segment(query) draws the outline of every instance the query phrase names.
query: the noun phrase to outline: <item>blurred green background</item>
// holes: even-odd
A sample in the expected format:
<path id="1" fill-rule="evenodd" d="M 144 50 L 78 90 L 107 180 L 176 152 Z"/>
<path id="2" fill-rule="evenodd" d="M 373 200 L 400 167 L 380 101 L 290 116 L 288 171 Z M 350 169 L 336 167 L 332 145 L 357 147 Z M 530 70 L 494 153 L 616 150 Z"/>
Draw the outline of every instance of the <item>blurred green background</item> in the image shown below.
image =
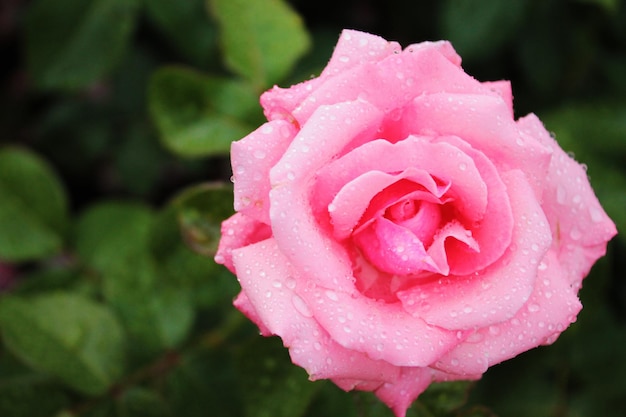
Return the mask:
<path id="1" fill-rule="evenodd" d="M 228 145 L 263 122 L 258 95 L 275 83 L 286 86 L 318 74 L 327 61 L 342 27 L 368 31 L 405 45 L 425 40 L 450 39 L 462 57 L 465 70 L 480 80 L 511 79 L 517 117 L 535 111 L 564 148 L 588 166 L 588 175 L 604 207 L 622 232 L 626 225 L 626 0 L 447 0 L 441 1 L 297 0 L 1 0 L 0 17 L 0 417 L 75 416 L 244 416 L 255 417 L 392 416 L 370 393 L 344 393 L 329 382 L 308 382 L 304 371 L 292 365 L 279 339 L 258 337 L 258 330 L 230 305 L 238 289 L 235 278 L 211 260 L 219 234 L 219 222 L 232 212 Z M 489 370 L 480 382 L 433 385 L 410 409 L 408 416 L 581 416 L 623 416 L 626 387 L 626 242 L 619 236 L 610 243 L 608 255 L 595 266 L 580 295 L 585 307 L 578 320 L 553 346 L 539 348 Z"/>

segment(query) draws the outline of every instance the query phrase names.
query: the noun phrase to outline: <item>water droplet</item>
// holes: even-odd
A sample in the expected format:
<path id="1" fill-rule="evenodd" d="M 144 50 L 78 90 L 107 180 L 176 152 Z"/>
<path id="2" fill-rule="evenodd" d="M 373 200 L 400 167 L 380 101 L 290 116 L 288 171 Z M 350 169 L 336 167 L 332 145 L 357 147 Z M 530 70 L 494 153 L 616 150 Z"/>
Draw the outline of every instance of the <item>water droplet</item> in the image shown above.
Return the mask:
<path id="1" fill-rule="evenodd" d="M 261 129 L 262 133 L 267 134 L 269 134 L 273 132 L 273 126 L 269 125 L 270 124 L 265 124 Z"/>
<path id="2" fill-rule="evenodd" d="M 528 311 L 532 313 L 538 312 L 540 310 L 540 306 L 537 304 L 532 303 L 527 306 Z"/>
<path id="3" fill-rule="evenodd" d="M 350 326 L 344 326 L 343 328 L 344 332 L 349 333 L 351 333 L 352 330 L 351 330 Z"/>
<path id="4" fill-rule="evenodd" d="M 334 212 L 336 210 L 336 206 L 332 203 L 328 205 L 328 211 L 330 212 Z"/>
<path id="5" fill-rule="evenodd" d="M 538 269 L 543 271 L 547 269 L 547 264 L 544 262 L 540 262 L 539 266 L 538 264 Z"/>
<path id="6" fill-rule="evenodd" d="M 579 240 L 582 236 L 582 234 L 577 228 L 573 228 L 570 232 L 570 235 L 571 239 L 575 240 Z"/>
<path id="7" fill-rule="evenodd" d="M 295 173 L 291 171 L 290 170 L 287 174 L 287 179 L 290 180 L 290 181 L 295 179 Z"/>
<path id="8" fill-rule="evenodd" d="M 312 317 L 313 315 L 312 313 L 305 302 L 300 296 L 296 295 L 295 294 L 292 298 L 292 303 L 294 307 L 302 316 L 307 317 Z"/>
<path id="9" fill-rule="evenodd" d="M 560 185 L 558 187 L 557 185 L 556 196 L 557 203 L 561 204 L 565 204 L 567 195 L 567 193 L 564 187 Z"/>
<path id="10" fill-rule="evenodd" d="M 456 366 L 460 365 L 459 364 L 459 360 L 455 358 L 451 360 L 451 365 Z"/>
<path id="11" fill-rule="evenodd" d="M 275 281 L 272 283 L 273 287 L 277 288 L 281 288 L 282 287 L 282 283 L 279 281 Z"/>
<path id="12" fill-rule="evenodd" d="M 531 249 L 536 252 L 539 250 L 539 246 L 538 245 L 533 243 L 531 246 Z"/>
<path id="13" fill-rule="evenodd" d="M 316 341 L 313 345 L 315 350 L 321 350 L 322 346 L 321 343 Z"/>
<path id="14" fill-rule="evenodd" d="M 263 159 L 266 157 L 266 153 L 264 150 L 258 149 L 253 152 L 253 156 L 258 159 Z"/>
<path id="15" fill-rule="evenodd" d="M 465 163 L 460 163 L 459 166 L 458 166 L 461 171 L 465 171 L 467 168 L 467 164 Z"/>
<path id="16" fill-rule="evenodd" d="M 338 297 L 336 293 L 334 291 L 330 290 L 326 290 L 325 293 L 326 297 L 331 300 L 334 301 L 338 301 Z"/>
<path id="17" fill-rule="evenodd" d="M 494 336 L 498 335 L 500 332 L 500 330 L 498 326 L 492 325 L 493 326 L 489 326 L 489 333 Z"/>
<path id="18" fill-rule="evenodd" d="M 578 194 L 576 194 L 572 199 L 573 203 L 575 204 L 579 204 L 581 201 L 582 197 Z"/>
<path id="19" fill-rule="evenodd" d="M 380 343 L 376 345 L 376 350 L 380 352 L 382 352 L 384 349 L 384 345 L 381 343 Z"/>
<path id="20" fill-rule="evenodd" d="M 272 294 L 272 292 L 271 291 L 267 291 L 265 294 L 266 298 L 271 298 Z"/>
<path id="21" fill-rule="evenodd" d="M 464 307 L 463 312 L 467 314 L 471 313 L 473 310 L 473 308 L 469 306 L 465 306 L 467 307 Z"/>
<path id="22" fill-rule="evenodd" d="M 602 212 L 598 209 L 594 207 L 590 207 L 589 209 L 589 213 L 591 218 L 594 223 L 599 223 L 603 220 L 603 216 Z"/>
<path id="23" fill-rule="evenodd" d="M 340 56 L 339 59 L 340 62 L 345 63 L 349 62 L 350 58 L 348 56 L 342 55 L 344 56 Z"/>
<path id="24" fill-rule="evenodd" d="M 285 284 L 288 289 L 294 289 L 296 286 L 296 281 L 292 276 L 288 276 L 285 281 Z"/>

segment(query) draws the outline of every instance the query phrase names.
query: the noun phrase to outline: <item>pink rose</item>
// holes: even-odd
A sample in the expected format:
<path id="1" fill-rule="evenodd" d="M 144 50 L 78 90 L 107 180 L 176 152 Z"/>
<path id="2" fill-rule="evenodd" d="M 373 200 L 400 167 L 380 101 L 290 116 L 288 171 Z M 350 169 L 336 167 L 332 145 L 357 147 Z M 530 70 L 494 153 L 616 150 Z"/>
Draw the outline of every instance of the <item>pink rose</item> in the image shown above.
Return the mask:
<path id="1" fill-rule="evenodd" d="M 461 59 L 448 42 L 420 43 L 403 49 L 396 43 L 365 33 L 345 30 L 328 65 L 320 76 L 287 89 L 275 87 L 260 98 L 269 122 L 231 146 L 236 214 L 223 223 L 221 245 L 215 258 L 237 275 L 242 289 L 234 305 L 258 325 L 264 335 L 280 335 L 294 362 L 307 370 L 312 379 L 331 378 L 340 388 L 372 391 L 401 417 L 419 394 L 433 381 L 477 379 L 491 366 L 537 346 L 554 342 L 582 308 L 577 296 L 582 280 L 617 231 L 590 188 L 585 169 L 560 148 L 534 114 L 514 120 L 509 82 L 478 82 L 460 68 Z"/>

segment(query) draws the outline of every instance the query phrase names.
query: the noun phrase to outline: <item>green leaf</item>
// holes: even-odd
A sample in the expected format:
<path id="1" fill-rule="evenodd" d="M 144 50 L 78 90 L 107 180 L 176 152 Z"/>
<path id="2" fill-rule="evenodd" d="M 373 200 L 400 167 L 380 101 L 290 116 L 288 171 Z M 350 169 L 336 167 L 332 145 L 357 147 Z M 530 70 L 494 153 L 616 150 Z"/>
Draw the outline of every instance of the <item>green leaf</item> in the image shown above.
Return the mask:
<path id="1" fill-rule="evenodd" d="M 207 256 L 213 256 L 216 252 L 221 234 L 221 222 L 234 213 L 232 202 L 232 187 L 219 184 L 204 184 L 188 189 L 175 199 L 174 203 L 178 211 L 178 217 L 185 242 L 197 253 Z"/>
<path id="2" fill-rule="evenodd" d="M 116 406 L 118 417 L 163 417 L 172 416 L 165 403 L 161 397 L 155 392 L 142 388 L 134 387 L 127 390 L 118 398 Z"/>
<path id="3" fill-rule="evenodd" d="M 193 63 L 204 68 L 211 63 L 212 58 L 216 55 L 217 43 L 217 31 L 209 18 L 204 5 L 204 0 L 188 0 L 182 1 L 160 0 L 152 0 L 144 2 L 148 16 L 166 36 L 166 40 L 172 44 L 186 57 Z"/>
<path id="4" fill-rule="evenodd" d="M 465 59 L 470 60 L 484 57 L 501 47 L 514 36 L 516 30 L 522 22 L 528 2 L 524 0 L 485 0 L 481 1 L 469 0 L 448 0 L 443 3 L 442 15 L 442 38 L 451 41 L 456 50 Z"/>
<path id="5" fill-rule="evenodd" d="M 93 268 L 102 273 L 122 273 L 134 270 L 139 258 L 143 256 L 148 243 L 149 232 L 152 224 L 152 210 L 146 206 L 138 203 L 112 202 L 104 202 L 92 207 L 82 214 L 77 222 L 75 245 L 79 255 L 84 260 Z M 137 276 L 135 281 L 141 281 Z"/>
<path id="6" fill-rule="evenodd" d="M 294 365 L 291 361 L 279 338 L 261 338 L 257 337 L 239 353 L 239 365 L 240 379 L 245 400 L 246 415 L 250 417 L 296 417 L 303 416 L 313 397 L 319 385 L 308 380 L 306 373 L 303 369 Z"/>
<path id="7" fill-rule="evenodd" d="M 205 76 L 194 71 L 181 68 L 168 67 L 158 70 L 152 77 L 149 89 L 149 106 L 151 115 L 159 131 L 163 144 L 171 151 L 183 157 L 197 157 L 218 154 L 228 154 L 232 141 L 239 139 L 249 133 L 252 129 L 245 121 L 253 111 L 258 112 L 258 98 L 251 88 L 242 82 L 219 78 Z"/>
<path id="8" fill-rule="evenodd" d="M 89 395 L 102 394 L 121 374 L 123 369 L 124 345 L 122 330 L 113 314 L 103 306 L 83 297 L 71 293 L 55 292 L 27 299 L 7 296 L 0 298 L 0 327 L 5 344 L 13 353 L 21 358 L 35 369 L 54 375 L 76 390 Z"/>
<path id="9" fill-rule="evenodd" d="M 466 403 L 469 394 L 469 390 L 473 383 L 465 381 L 456 381 L 452 382 L 441 382 L 430 385 L 428 389 L 418 397 L 417 401 L 420 403 L 434 415 L 439 416 L 443 416 L 458 409 Z"/>
<path id="10" fill-rule="evenodd" d="M 26 53 L 27 63 L 37 85 L 42 88 L 61 89 L 76 89 L 85 87 L 107 74 L 118 62 L 122 56 L 133 31 L 137 9 L 135 0 L 39 0 L 34 2 L 28 12 L 26 24 Z"/>
<path id="11" fill-rule="evenodd" d="M 250 81 L 258 90 L 262 90 L 279 81 L 288 74 L 297 60 L 306 52 L 310 45 L 309 36 L 298 14 L 294 12 L 288 4 L 281 0 L 208 0 L 209 6 L 220 26 L 220 36 L 226 63 L 233 71 Z"/>
<path id="12" fill-rule="evenodd" d="M 177 411 L 179 415 L 187 417 L 205 417 L 209 414 L 213 417 L 223 417 L 242 416 L 241 388 L 234 367 L 230 352 L 224 350 L 212 349 L 190 352 L 182 357 L 180 365 L 168 376 L 164 385 L 165 395 L 172 409 Z"/>
<path id="13" fill-rule="evenodd" d="M 67 203 L 64 189 L 53 171 L 43 160 L 27 151 L 14 148 L 0 149 L 0 220 L 0 259 L 7 261 L 22 261 L 38 259 L 54 254 L 61 249 L 67 218 Z"/>
<path id="14" fill-rule="evenodd" d="M 67 396 L 60 386 L 51 384 L 43 381 L 32 381 L 25 379 L 23 380 L 0 380 L 0 415 L 14 417 L 49 417 L 69 403 Z"/>
<path id="15" fill-rule="evenodd" d="M 163 274 L 159 269 L 150 249 L 151 233 L 154 222 L 154 214 L 148 207 L 134 203 L 106 202 L 93 207 L 80 218 L 77 229 L 76 245 L 81 257 L 102 275 L 104 297 L 117 311 L 133 339 L 132 350 L 139 355 L 152 355 L 165 348 L 170 348 L 181 342 L 187 335 L 193 321 L 193 311 L 189 293 L 186 288 L 173 285 L 163 281 Z"/>
<path id="16" fill-rule="evenodd" d="M 190 292 L 193 305 L 204 308 L 210 308 L 219 305 L 232 309 L 232 300 L 239 290 L 238 282 L 227 269 L 215 263 L 212 257 L 202 255 L 195 252 L 183 242 L 178 217 L 178 207 L 173 202 L 159 213 L 153 226 L 150 241 L 152 256 L 157 260 L 159 271 L 164 275 L 164 279 L 171 285 L 179 288 L 183 288 Z"/>

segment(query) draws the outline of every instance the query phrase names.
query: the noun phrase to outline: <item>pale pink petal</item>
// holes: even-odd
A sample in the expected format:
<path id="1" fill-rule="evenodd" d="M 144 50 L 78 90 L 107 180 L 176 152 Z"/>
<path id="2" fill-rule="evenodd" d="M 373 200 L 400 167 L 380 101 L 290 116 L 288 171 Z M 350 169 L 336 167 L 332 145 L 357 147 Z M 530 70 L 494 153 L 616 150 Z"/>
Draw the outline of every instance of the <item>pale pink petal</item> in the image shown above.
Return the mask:
<path id="1" fill-rule="evenodd" d="M 406 50 L 414 52 L 421 49 L 432 49 L 436 50 L 456 67 L 461 67 L 462 58 L 457 53 L 452 45 L 449 41 L 442 40 L 433 42 L 427 41 L 409 45 L 404 49 Z"/>
<path id="2" fill-rule="evenodd" d="M 353 67 L 366 63 L 375 63 L 389 56 L 401 51 L 400 45 L 396 42 L 390 42 L 381 37 L 367 33 L 348 29 L 344 29 L 339 38 L 337 44 L 331 57 L 320 77 L 326 78 L 350 71 Z"/>
<path id="3" fill-rule="evenodd" d="M 477 220 L 483 217 L 487 202 L 487 187 L 482 179 L 473 159 L 456 146 L 443 142 L 433 143 L 427 138 L 411 136 L 394 144 L 383 140 L 374 140 L 357 148 L 322 168 L 318 173 L 314 191 L 318 203 L 327 206 L 345 185 L 359 176 L 369 171 L 378 171 L 390 173 L 401 172 L 411 167 L 424 171 L 442 181 L 451 183 L 448 193 L 456 198 L 457 204 L 463 207 L 461 213 L 467 220 Z"/>
<path id="4" fill-rule="evenodd" d="M 576 316 L 582 307 L 576 295 L 577 290 L 569 285 L 566 272 L 560 266 L 558 260 L 553 252 L 549 252 L 538 266 L 537 281 L 532 294 L 523 307 L 510 319 L 479 329 L 461 344 L 443 357 L 434 365 L 438 368 L 452 373 L 465 374 L 475 374 L 484 372 L 487 368 L 542 344 L 551 344 L 570 324 L 576 320 Z"/>
<path id="5" fill-rule="evenodd" d="M 471 239 L 478 243 L 478 252 L 468 243 L 460 244 L 465 241 L 460 239 L 445 241 L 445 247 L 451 274 L 464 275 L 477 271 L 489 265 L 501 256 L 510 244 L 514 220 L 511 211 L 511 205 L 509 201 L 508 191 L 493 163 L 483 154 L 458 138 L 454 137 L 441 137 L 436 140 L 456 146 L 471 158 L 479 172 L 482 180 L 488 189 L 487 200 L 487 206 L 484 211 L 484 215 L 478 220 L 467 215 L 466 206 L 463 201 L 455 206 L 460 216 L 475 221 L 466 225 L 471 234 Z M 473 192 L 472 188 L 465 188 L 461 191 L 468 194 Z M 534 198 L 533 194 L 529 194 L 525 198 Z"/>
<path id="6" fill-rule="evenodd" d="M 421 318 L 412 316 L 405 311 L 400 303 L 389 303 L 322 287 L 307 287 L 303 291 L 302 295 L 317 321 L 331 335 L 332 339 L 347 349 L 366 353 L 371 359 L 380 359 L 399 366 L 426 366 L 433 362 L 459 342 L 464 335 L 464 332 L 449 331 L 426 324 Z"/>
<path id="7" fill-rule="evenodd" d="M 407 410 L 418 396 L 427 389 L 433 381 L 433 369 L 426 367 L 403 367 L 400 375 L 398 379 L 392 382 L 384 384 L 375 391 L 376 396 L 388 406 L 394 413 L 396 417 L 405 417 Z"/>
<path id="8" fill-rule="evenodd" d="M 236 213 L 232 216 L 221 223 L 221 237 L 217 251 L 214 259 L 216 263 L 225 265 L 233 274 L 235 271 L 232 261 L 232 250 L 264 240 L 271 236 L 271 231 L 270 226 L 240 213 Z"/>
<path id="9" fill-rule="evenodd" d="M 512 87 L 510 81 L 504 80 L 499 81 L 485 82 L 481 83 L 493 91 L 497 92 L 499 96 L 503 99 L 507 106 L 511 118 L 514 118 L 513 100 Z"/>
<path id="10" fill-rule="evenodd" d="M 512 242 L 502 257 L 496 262 L 482 271 L 466 276 L 454 276 L 416 286 L 408 290 L 399 292 L 398 296 L 407 311 L 433 325 L 449 329 L 469 329 L 486 326 L 513 317 L 523 306 L 532 292 L 535 284 L 538 264 L 551 244 L 551 236 L 548 224 L 541 208 L 536 200 L 528 198 L 528 194 L 532 192 L 522 173 L 518 171 L 512 171 L 502 175 L 510 195 L 513 214 L 515 219 Z"/>
<path id="11" fill-rule="evenodd" d="M 327 287 L 334 287 L 341 291 L 354 291 L 354 279 L 349 259 L 343 247 L 331 238 L 312 212 L 311 205 L 311 188 L 313 179 L 320 167 L 326 164 L 354 137 L 375 128 L 381 114 L 369 104 L 362 102 L 352 102 L 320 107 L 306 126 L 300 131 L 283 157 L 271 170 L 270 175 L 272 183 L 270 215 L 274 237 L 283 251 L 294 267 L 306 274 L 314 282 Z M 309 147 L 318 152 L 308 152 Z"/>
<path id="12" fill-rule="evenodd" d="M 433 382 L 440 382 L 462 380 L 473 380 L 480 379 L 481 374 L 460 376 L 425 367 L 414 367 L 411 368 L 403 367 L 399 378 L 392 383 L 385 383 L 374 392 L 379 398 L 393 410 L 396 417 L 404 417 L 407 409 L 411 406 L 412 402 Z"/>
<path id="13" fill-rule="evenodd" d="M 233 302 L 233 305 L 245 315 L 249 319 L 258 326 L 261 334 L 266 337 L 271 336 L 272 332 L 268 329 L 262 321 L 253 305 L 242 290 L 237 296 Z"/>
<path id="14" fill-rule="evenodd" d="M 617 232 L 615 226 L 602 208 L 589 183 L 585 169 L 563 151 L 545 129 L 542 123 L 535 115 L 531 114 L 519 120 L 518 125 L 523 132 L 552 149 L 553 154 L 546 180 L 547 184 L 543 194 L 543 207 L 555 237 L 553 244 L 572 284 L 579 285 L 583 278 L 597 259 L 605 254 L 606 244 Z"/>
<path id="15" fill-rule="evenodd" d="M 407 107 L 400 121 L 405 124 L 405 134 L 439 135 L 443 136 L 448 135 L 457 136 L 481 152 L 501 170 L 520 169 L 526 174 L 538 200 L 542 197 L 551 154 L 551 150 L 535 140 L 529 140 L 521 134 L 511 116 L 504 100 L 498 96 L 459 94 L 447 93 L 426 95 L 418 97 Z"/>
<path id="16" fill-rule="evenodd" d="M 231 148 L 231 159 L 233 171 L 234 189 L 234 206 L 236 211 L 262 222 L 269 223 L 269 195 L 270 187 L 269 174 L 270 170 L 281 157 L 291 142 L 296 133 L 295 128 L 289 123 L 283 120 L 276 120 L 264 124 L 252 133 L 240 140 L 232 143 Z"/>
<path id="17" fill-rule="evenodd" d="M 498 93 L 492 91 L 467 74 L 439 51 L 437 47 L 407 49 L 399 53 L 390 55 L 376 63 L 367 62 L 328 78 L 314 90 L 300 106 L 292 114 L 302 125 L 318 106 L 359 99 L 367 101 L 386 113 L 390 113 L 395 109 L 402 109 L 416 97 L 427 94 L 444 92 L 478 94 L 498 96 Z"/>
<path id="18" fill-rule="evenodd" d="M 369 227 L 354 235 L 354 241 L 361 249 L 364 255 L 376 268 L 388 273 L 402 275 L 417 274 L 423 271 L 440 272 L 438 267 L 426 251 L 422 242 L 409 230 L 392 222 L 384 217 L 380 217 Z"/>
<path id="19" fill-rule="evenodd" d="M 276 120 L 284 120 L 288 122 L 298 129 L 300 128 L 299 124 L 296 120 L 292 113 L 307 97 L 311 92 L 316 90 L 324 81 L 320 76 L 294 85 L 288 88 L 283 88 L 276 86 L 262 94 L 260 98 L 260 102 L 264 110 L 264 114 L 269 121 Z"/>
<path id="20" fill-rule="evenodd" d="M 436 265 L 439 273 L 446 276 L 450 274 L 450 263 L 459 263 L 459 258 L 464 258 L 479 259 L 478 255 L 481 251 L 481 247 L 473 236 L 471 231 L 457 221 L 453 220 L 441 228 L 435 237 L 432 244 L 428 249 L 428 254 Z"/>
<path id="21" fill-rule="evenodd" d="M 292 360 L 307 370 L 312 379 L 321 379 L 337 377 L 379 382 L 395 380 L 399 372 L 397 368 L 383 361 L 372 359 L 362 353 L 346 349 L 334 342 L 324 329 L 318 324 L 305 300 L 298 294 L 306 285 L 291 267 L 288 260 L 282 255 L 274 240 L 270 239 L 233 251 L 233 258 L 239 281 L 246 298 L 238 297 L 239 302 L 244 308 L 244 312 L 251 315 L 255 322 L 261 323 L 266 332 L 280 336 L 285 346 L 289 347 Z"/>
<path id="22" fill-rule="evenodd" d="M 377 194 L 387 187 L 403 179 L 409 180 L 414 183 L 414 188 L 422 188 L 426 190 L 418 192 L 422 199 L 432 202 L 439 202 L 439 198 L 448 190 L 449 186 L 442 186 L 436 183 L 430 174 L 423 170 L 410 167 L 399 173 L 391 174 L 375 170 L 369 171 L 349 182 L 336 194 L 333 200 L 328 206 L 334 230 L 334 234 L 337 239 L 345 239 L 350 235 L 359 222 Z M 390 205 L 396 202 L 391 200 Z M 416 194 L 413 198 L 419 198 Z M 382 210 L 388 207 L 384 206 Z"/>

